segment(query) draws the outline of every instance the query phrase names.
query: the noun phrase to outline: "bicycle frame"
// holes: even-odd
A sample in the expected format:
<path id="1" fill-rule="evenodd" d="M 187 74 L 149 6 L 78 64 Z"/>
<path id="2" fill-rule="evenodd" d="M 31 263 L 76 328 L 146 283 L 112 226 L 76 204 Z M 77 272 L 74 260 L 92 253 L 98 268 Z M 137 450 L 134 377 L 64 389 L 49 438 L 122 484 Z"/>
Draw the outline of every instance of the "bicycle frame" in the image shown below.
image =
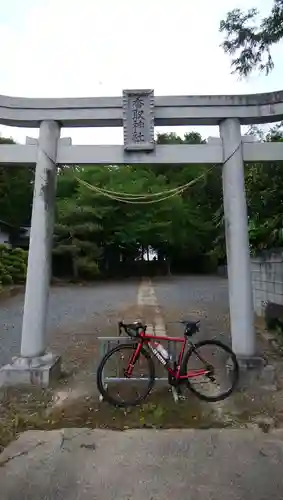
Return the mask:
<path id="1" fill-rule="evenodd" d="M 201 369 L 189 370 L 186 375 L 181 375 L 181 370 L 183 358 L 186 347 L 188 343 L 194 348 L 194 344 L 187 339 L 187 337 L 174 337 L 162 336 L 147 334 L 144 332 L 139 333 L 139 342 L 137 347 L 130 359 L 128 366 L 125 372 L 125 376 L 130 377 L 131 376 L 134 366 L 144 345 L 145 344 L 151 347 L 151 351 L 168 372 L 172 376 L 179 381 L 199 376 L 202 376 L 210 373 L 210 369 Z M 151 341 L 163 341 L 170 341 L 182 344 L 178 359 L 176 370 L 171 367 L 168 362 L 163 363 L 158 356 L 153 350 L 155 346 L 151 346 Z M 205 361 L 197 353 L 197 356 L 201 361 L 205 363 Z"/>

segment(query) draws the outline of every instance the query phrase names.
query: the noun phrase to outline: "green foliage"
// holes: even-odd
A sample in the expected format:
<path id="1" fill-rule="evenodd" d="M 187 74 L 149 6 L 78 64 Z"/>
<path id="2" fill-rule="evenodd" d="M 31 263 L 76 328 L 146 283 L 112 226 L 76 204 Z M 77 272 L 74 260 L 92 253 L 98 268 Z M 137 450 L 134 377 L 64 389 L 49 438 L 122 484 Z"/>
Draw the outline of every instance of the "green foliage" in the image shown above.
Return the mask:
<path id="1" fill-rule="evenodd" d="M 201 135 L 197 132 L 189 132 L 191 133 L 186 133 L 184 134 L 184 138 L 182 138 L 175 133 L 159 133 L 157 136 L 157 144 L 199 144 L 206 143 L 206 140 L 202 139 Z"/>
<path id="2" fill-rule="evenodd" d="M 24 283 L 26 277 L 27 265 L 27 252 L 19 248 L 13 249 L 8 248 L 6 245 L 0 245 L 0 285 L 8 285 L 15 284 Z"/>
<path id="3" fill-rule="evenodd" d="M 221 173 L 221 166 L 216 166 L 212 169 L 206 165 L 190 164 L 186 165 L 141 165 L 70 167 L 61 168 L 58 173 L 53 269 L 60 271 L 64 277 L 68 275 L 75 279 L 94 279 L 101 274 L 110 276 L 129 268 L 129 275 L 149 248 L 156 252 L 159 270 L 210 272 L 226 261 Z M 256 253 L 259 249 L 283 246 L 283 170 L 280 162 L 250 164 L 246 166 L 246 182 L 251 250 Z M 32 198 L 32 176 L 18 172 L 18 179 L 13 168 L 4 172 L 0 170 L 0 213 L 10 222 L 19 223 L 29 215 Z M 26 253 L 21 250 L 9 250 L 0 246 L 0 283 L 5 284 L 24 282 L 26 273 Z M 137 195 L 152 193 L 163 193 L 164 200 L 157 203 L 136 204 L 134 199 L 129 203 L 123 203 L 84 186 L 77 178 L 99 188 L 118 193 Z M 197 132 L 190 132 L 182 138 L 173 133 L 157 135 L 157 144 L 201 144 L 205 142 Z M 282 124 L 278 124 L 266 133 L 256 126 L 251 127 L 249 133 L 256 136 L 259 141 L 283 141 Z M 168 198 L 165 192 L 197 179 L 195 183 L 179 194 Z M 11 200 L 5 194 L 9 187 Z"/>
<path id="4" fill-rule="evenodd" d="M 250 240 L 251 246 L 253 251 L 283 246 L 283 209 L 282 205 L 283 193 L 283 180 L 282 163 L 278 162 L 274 163 L 258 163 L 249 165 L 246 171 L 246 185 L 248 205 Z M 278 124 L 269 131 L 263 139 L 268 142 L 277 142 L 283 140 L 282 124 Z"/>
<path id="5" fill-rule="evenodd" d="M 206 254 L 214 237 L 215 230 L 210 212 L 221 204 L 221 184 L 219 180 L 220 171 L 207 173 L 207 166 L 192 165 L 183 167 L 167 166 L 129 166 L 94 166 L 72 169 L 67 168 L 59 174 L 58 183 L 56 233 L 54 253 L 64 255 L 67 259 L 71 255 L 73 274 L 77 279 L 90 272 L 97 274 L 98 269 L 103 272 L 110 273 L 140 258 L 144 250 L 150 247 L 157 253 L 161 261 L 189 262 L 201 255 Z M 157 203 L 138 204 L 134 203 L 123 203 L 92 190 L 75 181 L 75 175 L 80 179 L 96 187 L 105 189 L 112 193 L 128 193 L 135 195 L 164 192 L 165 200 Z M 175 134 L 163 134 L 158 136 L 157 142 L 165 144 L 172 143 L 204 143 L 199 133 L 190 133 L 182 139 Z M 166 191 L 184 184 L 203 174 L 207 174 L 195 185 L 186 191 L 170 198 L 166 198 Z"/>
<path id="6" fill-rule="evenodd" d="M 273 69 L 274 65 L 270 51 L 270 47 L 280 41 L 283 37 L 283 0 L 274 0 L 270 15 L 262 19 L 257 27 L 256 20 L 259 13 L 257 9 L 253 8 L 244 13 L 240 9 L 236 8 L 227 13 L 226 19 L 220 21 L 220 32 L 225 33 L 225 39 L 222 45 L 225 52 L 235 57 L 232 60 L 232 67 L 236 73 L 242 76 L 246 76 L 250 74 L 255 67 L 261 71 L 265 71 L 267 75 Z"/>
<path id="7" fill-rule="evenodd" d="M 24 167 L 10 166 L 0 165 L 0 209 L 1 219 L 8 223 L 17 226 L 28 224 L 30 220 L 31 214 L 34 172 L 32 168 Z M 0 137 L 0 144 L 15 144 L 12 139 Z"/>
<path id="8" fill-rule="evenodd" d="M 283 207 L 282 203 L 283 195 L 283 175 L 282 162 L 266 162 L 262 163 L 247 164 L 245 170 L 245 183 L 248 209 L 249 227 L 250 247 L 253 254 L 265 249 L 283 248 Z M 213 255 L 221 261 L 225 260 L 224 213 L 221 207 L 218 212 L 215 212 L 215 219 L 218 229 L 217 236 L 214 243 Z M 257 137 L 259 141 L 274 142 L 283 141 L 283 135 L 282 122 L 272 127 L 266 134 L 256 126 L 251 127 L 249 133 Z"/>
<path id="9" fill-rule="evenodd" d="M 96 278 L 99 274 L 99 268 L 98 263 L 92 260 L 87 256 L 83 257 L 81 257 L 77 259 L 78 272 L 80 276 L 81 277 L 85 279 L 92 279 Z"/>

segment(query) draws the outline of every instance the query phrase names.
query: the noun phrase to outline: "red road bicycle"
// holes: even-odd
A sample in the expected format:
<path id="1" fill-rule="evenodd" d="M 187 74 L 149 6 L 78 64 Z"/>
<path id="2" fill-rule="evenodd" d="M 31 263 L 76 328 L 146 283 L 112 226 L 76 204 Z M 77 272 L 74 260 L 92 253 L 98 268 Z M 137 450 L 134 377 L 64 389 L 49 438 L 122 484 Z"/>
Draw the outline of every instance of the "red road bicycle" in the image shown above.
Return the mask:
<path id="1" fill-rule="evenodd" d="M 199 329 L 200 321 L 191 321 L 187 320 L 178 322 L 184 325 L 184 337 L 174 337 L 160 336 L 146 333 L 146 326 L 139 321 L 127 324 L 122 322 L 118 323 L 120 336 L 123 329 L 128 335 L 134 339 L 134 343 L 126 343 L 120 344 L 107 352 L 101 361 L 97 373 L 97 386 L 104 400 L 115 406 L 123 407 L 134 406 L 144 401 L 154 386 L 156 374 L 156 369 L 151 355 L 152 353 L 168 372 L 168 382 L 180 395 L 182 386 L 187 385 L 190 390 L 201 399 L 210 402 L 220 401 L 228 397 L 236 386 L 239 376 L 239 368 L 236 356 L 230 348 L 218 340 L 205 340 L 194 344 L 190 339 Z M 178 356 L 174 360 L 159 341 L 168 341 L 181 344 L 181 348 Z M 114 360 L 114 377 L 110 377 L 111 365 Z"/>

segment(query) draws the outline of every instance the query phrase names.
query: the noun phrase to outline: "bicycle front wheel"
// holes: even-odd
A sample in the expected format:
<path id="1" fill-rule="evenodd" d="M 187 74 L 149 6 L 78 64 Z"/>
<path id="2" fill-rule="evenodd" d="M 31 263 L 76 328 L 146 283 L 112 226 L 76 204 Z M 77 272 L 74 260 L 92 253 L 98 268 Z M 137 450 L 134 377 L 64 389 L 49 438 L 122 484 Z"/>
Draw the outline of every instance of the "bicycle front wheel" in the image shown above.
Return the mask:
<path id="1" fill-rule="evenodd" d="M 135 361 L 132 372 L 130 377 L 126 377 L 126 371 L 137 347 L 136 343 L 132 344 L 121 344 L 106 353 L 98 368 L 97 375 L 97 383 L 98 389 L 104 400 L 115 406 L 122 407 L 136 406 L 146 398 L 153 387 L 155 379 L 155 372 L 153 360 L 148 352 L 144 349 L 141 350 L 138 359 Z"/>
<path id="2" fill-rule="evenodd" d="M 237 384 L 239 376 L 239 368 L 236 356 L 230 348 L 218 340 L 205 340 L 194 345 L 189 349 L 184 358 L 184 363 L 182 372 L 189 375 L 188 382 L 189 389 L 200 399 L 210 402 L 214 402 L 223 400 L 231 394 Z M 209 372 L 204 375 L 198 374 L 204 369 Z"/>

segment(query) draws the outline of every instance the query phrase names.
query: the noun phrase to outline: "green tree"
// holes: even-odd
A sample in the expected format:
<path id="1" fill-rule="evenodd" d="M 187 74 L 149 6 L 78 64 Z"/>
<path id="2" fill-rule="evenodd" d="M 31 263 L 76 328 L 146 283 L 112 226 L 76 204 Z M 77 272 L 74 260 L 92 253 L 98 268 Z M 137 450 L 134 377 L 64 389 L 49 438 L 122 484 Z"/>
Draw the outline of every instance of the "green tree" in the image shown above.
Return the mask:
<path id="1" fill-rule="evenodd" d="M 194 259 L 199 260 L 199 265 L 202 266 L 203 258 L 211 253 L 214 241 L 217 237 L 219 232 L 219 226 L 217 217 L 215 218 L 222 206 L 222 194 L 221 167 L 215 166 L 211 171 L 211 165 L 191 164 L 182 166 L 178 165 L 171 165 L 157 166 L 158 171 L 161 170 L 169 182 L 175 186 L 184 184 L 195 179 L 199 180 L 182 193 L 183 207 L 182 223 L 184 224 L 183 235 L 184 233 L 184 239 L 171 249 L 172 259 L 185 265 Z M 157 135 L 157 143 L 162 144 L 203 144 L 207 141 L 197 132 L 185 133 L 184 138 L 181 138 L 174 133 Z"/>
<path id="2" fill-rule="evenodd" d="M 82 187 L 83 195 L 85 202 L 95 207 L 102 222 L 102 230 L 100 234 L 100 244 L 104 251 L 106 267 L 111 267 L 111 263 L 126 262 L 138 258 L 143 250 L 150 246 L 155 247 L 161 242 L 172 242 L 172 219 L 180 208 L 181 197 L 175 197 L 159 203 L 136 204 L 137 199 L 129 203 L 123 203 Z M 166 180 L 162 175 L 156 175 L 154 169 L 125 165 L 118 167 L 91 167 L 81 172 L 80 177 L 93 185 L 106 189 L 111 192 L 128 193 L 135 195 L 160 192 L 167 189 Z"/>
<path id="3" fill-rule="evenodd" d="M 249 220 L 250 240 L 251 246 L 254 252 L 263 249 L 283 246 L 283 208 L 282 204 L 283 194 L 283 174 L 281 162 L 269 162 L 267 163 L 259 163 L 248 165 L 246 169 L 246 186 Z M 272 127 L 264 137 L 264 141 L 271 142 L 283 141 L 283 132 L 281 123 Z"/>
<path id="4" fill-rule="evenodd" d="M 93 166 L 76 169 L 75 174 L 73 169 L 67 168 L 58 176 L 56 237 L 55 242 L 55 253 L 72 257 L 73 275 L 80 277 L 80 261 L 82 257 L 90 262 L 97 262 L 101 271 L 110 273 L 114 270 L 140 259 L 146 249 L 153 248 L 163 262 L 164 258 L 168 263 L 182 256 L 183 261 L 188 261 L 200 254 L 205 254 L 210 247 L 213 228 L 211 213 L 212 205 L 219 206 L 219 195 L 215 195 L 216 177 L 212 175 L 213 182 L 207 176 L 186 192 L 167 198 L 167 191 L 193 179 L 206 171 L 206 167 L 197 165 L 190 168 L 186 166 L 178 170 L 174 167 L 162 169 L 146 166 L 123 165 L 118 167 Z M 165 199 L 157 203 L 153 197 L 150 203 L 139 204 L 133 196 L 131 202 L 124 203 L 115 199 L 115 193 L 129 193 L 135 196 L 162 192 Z M 77 182 L 75 176 L 93 186 L 109 190 L 109 196 L 104 195 Z M 195 142 L 201 142 L 201 138 L 196 134 L 192 136 Z M 173 134 L 168 138 L 178 143 L 178 137 Z M 205 209 L 201 204 L 206 203 Z"/>
<path id="5" fill-rule="evenodd" d="M 32 168 L 26 167 L 0 165 L 0 218 L 12 225 L 17 226 L 29 224 L 31 215 L 33 188 L 34 173 Z M 13 139 L 5 138 L 0 137 L 0 144 L 15 144 Z"/>
<path id="6" fill-rule="evenodd" d="M 97 244 L 96 238 L 97 232 L 100 227 L 95 208 L 84 202 L 82 194 L 79 190 L 75 179 L 76 169 L 69 167 L 59 172 L 58 179 L 57 198 L 55 218 L 54 239 L 54 248 L 53 252 L 57 260 L 61 256 L 65 265 L 64 271 L 68 273 L 68 262 L 71 268 L 70 272 L 75 279 L 84 278 L 94 278 L 99 272 L 98 261 L 100 257 L 100 251 Z"/>
<path id="7" fill-rule="evenodd" d="M 209 170 L 207 165 L 140 165 L 72 167 L 67 166 L 58 170 L 55 231 L 54 238 L 54 255 L 55 269 L 59 267 L 76 278 L 93 278 L 100 272 L 110 274 L 137 262 L 148 248 L 154 249 L 161 261 L 181 268 L 190 264 L 191 268 L 208 254 L 219 231 L 215 224 L 215 215 L 221 206 L 221 170 L 217 167 L 213 170 Z M 0 171 L 0 201 L 1 217 L 13 224 L 20 225 L 29 221 L 31 211 L 33 182 L 33 173 L 31 169 L 16 167 L 2 167 Z M 201 144 L 205 142 L 197 132 L 190 132 L 182 138 L 173 133 L 159 135 L 156 141 L 160 144 Z M 150 203 L 138 204 L 134 198 L 129 203 L 123 203 L 110 194 L 115 193 L 129 193 L 136 197 L 148 193 L 164 193 L 159 198 L 165 199 L 156 203 L 153 197 Z M 197 178 L 197 182 L 184 191 L 172 197 L 167 197 L 167 191 L 185 184 Z M 94 186 L 108 190 L 110 196 L 101 195 L 97 190 L 90 190 L 75 178 L 85 181 Z M 13 139 L 6 139 L 7 144 L 13 144 Z"/>
<path id="8" fill-rule="evenodd" d="M 270 50 L 273 45 L 278 43 L 283 38 L 283 0 L 274 0 L 273 6 L 269 15 L 261 20 L 258 25 L 256 22 L 259 11 L 255 8 L 251 9 L 244 13 L 240 9 L 236 8 L 227 13 L 226 18 L 220 22 L 220 31 L 226 35 L 222 46 L 225 52 L 233 56 L 232 61 L 232 70 L 242 76 L 246 76 L 250 74 L 255 67 L 261 71 L 265 71 L 267 75 L 272 70 L 274 66 Z"/>

